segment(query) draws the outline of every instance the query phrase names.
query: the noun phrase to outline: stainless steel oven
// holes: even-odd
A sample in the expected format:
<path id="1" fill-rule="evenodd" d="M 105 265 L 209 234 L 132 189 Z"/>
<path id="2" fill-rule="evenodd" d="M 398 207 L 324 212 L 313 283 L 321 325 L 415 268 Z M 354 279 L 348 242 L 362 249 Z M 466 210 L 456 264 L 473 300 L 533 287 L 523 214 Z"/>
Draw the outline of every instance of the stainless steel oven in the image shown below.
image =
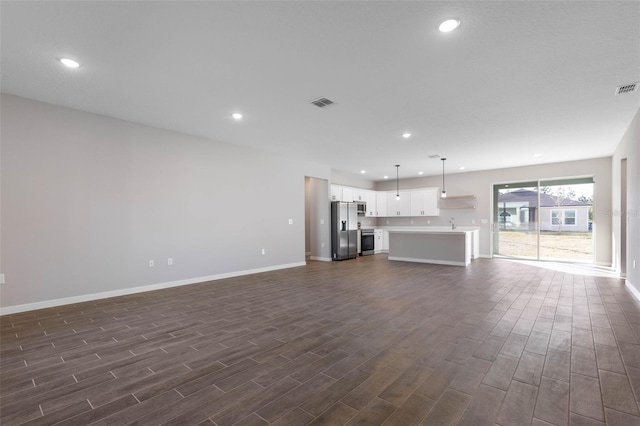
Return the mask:
<path id="1" fill-rule="evenodd" d="M 364 257 L 364 255 L 370 255 L 374 254 L 374 242 L 375 238 L 373 229 L 361 229 L 361 253 Z"/>

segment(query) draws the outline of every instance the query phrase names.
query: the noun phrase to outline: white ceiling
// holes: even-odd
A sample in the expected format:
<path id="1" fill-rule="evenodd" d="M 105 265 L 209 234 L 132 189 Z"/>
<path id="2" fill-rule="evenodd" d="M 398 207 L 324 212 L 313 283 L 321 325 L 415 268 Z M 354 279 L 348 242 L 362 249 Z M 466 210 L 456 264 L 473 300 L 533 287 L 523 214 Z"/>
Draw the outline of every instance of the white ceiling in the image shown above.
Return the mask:
<path id="1" fill-rule="evenodd" d="M 427 157 L 433 153 L 447 157 L 448 174 L 465 165 L 467 171 L 610 156 L 640 105 L 640 91 L 614 97 L 615 86 L 640 81 L 640 1 L 572 2 L 515 1 L 511 2 L 266 2 L 1 2 L 1 87 L 3 92 L 233 144 L 243 145 L 331 165 L 333 169 L 356 174 L 364 168 L 368 179 L 379 180 L 386 174 L 395 176 L 395 164 L 400 164 L 400 177 L 440 174 L 442 162 Z M 463 22 L 459 29 L 446 35 L 436 29 L 445 17 L 457 17 Z M 56 60 L 62 56 L 77 59 L 82 67 L 70 71 Z M 324 96 L 336 103 L 321 110 L 308 102 Z M 237 110 L 246 116 L 240 123 L 229 117 Z M 406 130 L 414 134 L 408 141 L 400 136 Z"/>

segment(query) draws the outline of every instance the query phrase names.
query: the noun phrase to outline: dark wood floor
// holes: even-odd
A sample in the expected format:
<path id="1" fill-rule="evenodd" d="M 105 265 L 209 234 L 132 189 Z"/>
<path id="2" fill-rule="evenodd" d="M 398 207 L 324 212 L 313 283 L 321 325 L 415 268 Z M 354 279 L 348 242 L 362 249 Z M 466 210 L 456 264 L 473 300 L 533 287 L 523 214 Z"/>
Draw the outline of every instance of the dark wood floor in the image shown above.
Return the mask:
<path id="1" fill-rule="evenodd" d="M 343 262 L 311 262 L 309 266 L 1 317 L 1 424 L 122 425 L 126 424 L 291 425 L 319 424 L 414 425 L 570 425 L 640 425 L 640 303 L 629 294 L 621 280 L 569 274 L 503 260 L 476 260 L 469 268 L 389 262 L 384 254 Z"/>

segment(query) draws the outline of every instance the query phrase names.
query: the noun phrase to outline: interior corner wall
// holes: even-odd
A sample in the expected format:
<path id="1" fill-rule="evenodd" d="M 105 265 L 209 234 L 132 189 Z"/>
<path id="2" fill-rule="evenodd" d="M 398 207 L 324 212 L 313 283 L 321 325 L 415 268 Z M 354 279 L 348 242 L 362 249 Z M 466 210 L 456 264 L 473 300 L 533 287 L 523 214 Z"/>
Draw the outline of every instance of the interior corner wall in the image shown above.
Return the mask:
<path id="1" fill-rule="evenodd" d="M 633 119 L 629 127 L 618 145 L 612 158 L 612 181 L 614 182 L 612 190 L 612 209 L 608 211 L 612 219 L 613 249 L 613 259 L 614 265 L 619 271 L 621 262 L 620 255 L 621 227 L 621 221 L 628 217 L 626 241 L 626 280 L 640 295 L 640 108 Z M 621 211 L 621 187 L 620 180 L 622 159 L 627 159 L 627 211 Z M 634 260 L 636 264 L 635 270 L 633 266 Z"/>
<path id="2" fill-rule="evenodd" d="M 490 257 L 492 233 L 491 228 L 491 205 L 492 185 L 496 183 L 527 181 L 550 178 L 582 176 L 595 176 L 594 212 L 596 255 L 595 263 L 611 266 L 611 219 L 609 215 L 611 208 L 611 157 L 556 163 L 472 172 L 445 174 L 447 194 L 451 196 L 466 195 L 475 195 L 477 203 L 476 209 L 440 210 L 440 216 L 417 218 L 378 218 L 378 225 L 447 226 L 449 218 L 454 216 L 457 226 L 478 226 L 480 230 L 480 256 Z M 400 190 L 427 187 L 442 187 L 442 175 L 400 180 Z M 395 181 L 376 182 L 376 190 L 395 190 Z"/>
<path id="3" fill-rule="evenodd" d="M 1 272 L 5 274 L 0 308 L 27 306 L 88 295 L 133 290 L 158 284 L 180 282 L 305 264 L 304 176 L 330 179 L 330 167 L 276 156 L 250 149 L 141 125 L 9 95 L 2 94 L 1 101 Z"/>
<path id="4" fill-rule="evenodd" d="M 331 260 L 330 233 L 330 220 L 329 187 L 328 180 L 324 179 L 309 178 L 310 208 L 309 216 L 310 244 L 311 260 Z"/>

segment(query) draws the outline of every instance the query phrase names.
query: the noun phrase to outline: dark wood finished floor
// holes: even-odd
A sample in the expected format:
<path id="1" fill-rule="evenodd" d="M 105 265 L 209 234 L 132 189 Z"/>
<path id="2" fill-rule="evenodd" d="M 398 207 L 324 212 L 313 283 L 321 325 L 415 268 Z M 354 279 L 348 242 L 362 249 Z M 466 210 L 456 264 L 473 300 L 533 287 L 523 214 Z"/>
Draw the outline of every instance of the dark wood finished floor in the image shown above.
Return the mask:
<path id="1" fill-rule="evenodd" d="M 0 420 L 3 425 L 25 424 L 106 425 L 206 424 L 211 425 L 413 425 L 640 425 L 640 304 L 628 291 L 621 280 L 569 274 L 498 259 L 475 260 L 469 268 L 390 262 L 382 254 L 344 262 L 311 262 L 308 266 L 1 317 L 1 353 Z"/>

